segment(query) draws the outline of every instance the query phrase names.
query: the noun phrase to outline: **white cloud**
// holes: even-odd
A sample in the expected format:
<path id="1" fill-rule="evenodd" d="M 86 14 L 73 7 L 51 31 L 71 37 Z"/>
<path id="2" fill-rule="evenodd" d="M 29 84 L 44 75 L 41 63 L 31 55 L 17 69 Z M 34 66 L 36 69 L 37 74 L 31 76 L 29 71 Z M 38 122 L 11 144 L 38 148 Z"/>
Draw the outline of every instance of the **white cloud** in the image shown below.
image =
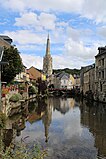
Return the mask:
<path id="1" fill-rule="evenodd" d="M 44 44 L 45 40 L 44 36 L 45 38 L 45 36 L 37 34 L 36 33 L 29 30 L 21 30 L 17 31 L 16 32 L 14 31 L 8 32 L 10 31 L 5 31 L 4 34 L 10 36 L 13 40 L 14 38 L 14 42 L 22 45 L 23 44 Z"/>
<path id="2" fill-rule="evenodd" d="M 51 57 L 53 57 L 53 68 L 56 69 L 71 68 L 75 68 L 79 69 L 82 67 L 80 66 L 85 66 L 93 63 L 95 61 L 93 60 L 88 61 L 90 60 L 88 59 L 83 59 L 79 57 L 76 56 L 76 57 L 63 54 L 59 55 L 55 55 Z"/>
<path id="3" fill-rule="evenodd" d="M 35 13 L 31 12 L 27 13 L 25 13 L 20 17 L 22 18 L 15 18 L 16 22 L 14 25 L 19 26 L 25 26 L 29 25 L 33 26 L 37 24 L 38 22 L 37 15 Z"/>
<path id="4" fill-rule="evenodd" d="M 73 41 L 70 37 L 65 44 L 65 54 L 71 56 L 71 57 L 82 58 L 82 60 L 85 59 L 89 59 L 87 60 L 92 59 L 93 59 L 96 53 L 97 48 L 97 44 L 95 44 L 91 47 L 89 47 L 85 46 L 83 42 L 81 41 L 76 42 L 78 41 Z"/>
<path id="5" fill-rule="evenodd" d="M 7 8 L 10 8 L 15 11 L 30 10 L 28 9 L 32 10 L 30 9 L 34 10 L 47 11 L 53 10 L 62 11 L 69 11 L 67 12 L 73 11 L 77 11 L 77 10 L 79 11 L 81 7 L 83 0 L 70 0 L 72 1 L 68 0 L 50 0 L 52 1 L 48 0 L 44 1 L 45 0 L 18 0 L 18 3 L 16 3 L 16 0 L 5 0 L 5 3 L 3 4 L 1 4 Z M 0 1 L 3 2 L 3 0 Z M 76 5 L 73 5 L 74 4 Z"/>
<path id="6" fill-rule="evenodd" d="M 11 9 L 9 10 L 14 11 L 16 12 L 17 10 L 18 12 L 26 10 L 25 9 L 25 4 L 26 6 L 25 1 L 22 0 L 18 0 L 16 3 L 16 0 L 5 0 L 5 3 L 4 0 L 1 0 L 0 3 L 1 5 L 7 9 Z"/>
<path id="7" fill-rule="evenodd" d="M 71 38 L 66 41 L 66 42 L 62 52 L 64 53 L 53 55 L 52 53 L 56 50 L 51 50 L 51 55 L 53 59 L 53 69 L 64 68 L 76 68 L 80 69 L 82 65 L 83 66 L 86 66 L 95 62 L 95 55 L 97 55 L 98 51 L 99 50 L 97 50 L 99 46 L 104 46 L 104 43 L 100 41 L 99 43 L 99 41 L 90 47 L 84 46 L 84 43 L 81 41 L 73 41 Z M 27 67 L 28 67 L 32 66 L 32 63 L 29 61 L 34 61 L 33 66 L 40 68 L 41 70 L 43 66 L 43 58 L 39 56 L 32 55 L 28 56 L 24 54 L 25 55 L 21 57 L 24 59 L 24 64 L 25 62 Z M 59 48 L 57 48 L 57 53 L 59 50 Z M 44 48 L 44 53 L 45 51 L 45 46 Z"/>
<path id="8" fill-rule="evenodd" d="M 75 41 L 79 41 L 80 31 L 71 27 L 67 27 L 67 35 L 70 39 L 70 37 Z"/>
<path id="9" fill-rule="evenodd" d="M 86 66 L 87 64 L 91 64 L 94 62 L 94 58 L 97 53 L 97 49 L 100 45 L 99 41 L 95 43 L 88 47 L 89 46 L 86 46 L 84 42 L 80 40 L 80 31 L 77 30 L 70 27 L 68 27 L 67 31 L 69 38 L 68 36 L 68 39 L 66 34 L 64 34 L 64 29 L 62 30 L 58 28 L 56 32 L 56 30 L 52 32 L 52 38 L 50 35 L 50 39 L 51 45 L 59 42 L 60 43 L 63 45 L 59 47 L 58 44 L 56 48 L 54 45 L 53 51 L 51 47 L 51 53 L 55 54 L 54 53 L 56 52 L 56 54 L 57 55 L 52 55 L 53 59 L 53 68 L 67 68 L 65 67 L 72 68 L 81 68 L 81 66 Z M 32 66 L 32 64 L 36 67 L 42 69 L 43 64 L 42 61 L 42 57 L 40 57 L 43 49 L 45 55 L 45 47 L 47 34 L 46 36 L 41 34 L 36 34 L 28 30 L 19 30 L 21 31 L 13 32 L 5 32 L 5 34 L 10 36 L 10 37 L 14 39 L 14 41 L 18 43 L 18 48 L 22 50 L 21 52 L 25 51 L 29 52 L 30 56 L 29 56 L 26 54 L 25 53 L 22 57 L 26 66 L 28 67 Z M 40 46 L 42 50 L 41 51 L 39 58 L 38 57 L 36 54 L 37 51 L 40 50 Z M 31 55 L 31 52 L 35 52 L 35 54 Z M 37 44 L 41 44 L 38 48 Z M 65 42 L 66 37 L 67 39 Z M 61 54 L 58 53 L 62 52 L 61 53 Z M 29 62 L 32 61 L 34 62 Z"/>
<path id="10" fill-rule="evenodd" d="M 60 21 L 62 22 L 58 22 L 55 24 L 59 27 L 67 27 L 68 26 L 68 22 Z"/>
<path id="11" fill-rule="evenodd" d="M 58 55 L 54 55 L 53 58 L 53 65 L 55 69 L 58 68 L 79 68 L 80 70 L 81 66 L 86 66 L 95 62 L 95 55 L 97 55 L 98 51 L 99 50 L 97 50 L 99 46 L 103 46 L 104 43 L 100 41 L 98 41 L 90 46 L 89 47 L 84 45 L 85 44 L 81 41 L 74 41 L 73 39 L 69 38 L 65 43 L 63 54 Z"/>
<path id="12" fill-rule="evenodd" d="M 0 25 L 5 25 L 7 23 L 5 22 L 0 22 Z"/>
<path id="13" fill-rule="evenodd" d="M 48 29 L 53 30 L 55 29 L 55 26 L 56 16 L 52 14 L 42 13 L 41 13 L 39 17 L 40 23 L 42 26 L 43 27 L 45 27 L 43 28 L 50 30 Z"/>
<path id="14" fill-rule="evenodd" d="M 35 11 L 33 10 L 44 11 L 51 11 L 64 12 L 80 14 L 80 15 L 89 19 L 92 19 L 96 21 L 97 22 L 106 22 L 106 1 L 104 0 L 71 0 L 45 0 L 47 1 L 41 0 L 18 0 L 16 4 L 16 0 L 1 0 L 1 5 L 5 7 L 6 8 L 10 9 L 14 11 L 24 12 L 30 10 Z"/>
<path id="15" fill-rule="evenodd" d="M 27 68 L 31 68 L 29 67 L 33 66 L 37 68 L 42 69 L 43 65 L 42 60 L 44 59 L 42 57 L 34 55 L 33 53 L 33 55 L 29 54 L 31 55 L 25 54 L 20 54 L 22 58 L 23 63 Z"/>
<path id="16" fill-rule="evenodd" d="M 21 51 L 22 52 L 29 51 L 30 56 L 26 54 L 22 54 L 24 62 L 28 67 L 33 64 L 35 67 L 42 68 L 42 57 L 35 55 L 31 55 L 31 52 L 37 51 L 41 47 L 41 51 L 43 48 L 45 53 L 45 47 L 48 30 L 50 30 L 50 41 L 54 48 L 51 52 L 58 50 L 57 51 L 56 55 L 53 55 L 53 64 L 54 68 L 63 68 L 67 67 L 74 68 L 74 67 L 79 68 L 88 64 L 89 63 L 94 61 L 94 57 L 97 53 L 97 48 L 105 44 L 102 38 L 106 38 L 106 29 L 105 25 L 97 30 L 98 33 L 102 40 L 103 41 L 97 40 L 98 36 L 96 32 L 97 27 L 96 23 L 102 22 L 106 22 L 106 10 L 105 12 L 106 5 L 106 1 L 104 0 L 57 0 L 45 0 L 47 1 L 41 0 L 18 0 L 16 4 L 16 0 L 0 0 L 0 4 L 5 7 L 5 8 L 15 12 L 19 12 L 20 17 L 19 17 L 15 18 L 14 31 L 4 31 L 4 34 L 10 36 L 16 44 Z M 84 25 L 86 23 L 82 17 L 86 17 L 86 18 L 94 20 L 95 30 L 91 28 L 91 26 Z M 71 25 L 71 20 L 73 20 L 73 15 L 78 15 L 80 18 L 79 23 L 83 22 L 82 27 L 76 23 L 76 20 L 72 23 L 76 25 L 73 28 Z M 65 17 L 66 15 L 63 13 L 74 13 L 67 16 L 71 15 L 66 22 Z M 34 61 L 31 64 L 30 60 Z M 62 48 L 59 50 L 60 46 Z M 40 47 L 36 46 L 40 45 Z"/>
<path id="17" fill-rule="evenodd" d="M 82 6 L 82 8 L 81 15 L 89 19 L 91 19 L 96 20 L 94 21 L 98 23 L 101 22 L 106 22 L 106 0 L 92 0 L 94 1 L 90 0 L 84 0 L 84 2 Z"/>
<path id="18" fill-rule="evenodd" d="M 84 59 L 77 57 L 69 56 L 62 54 L 60 55 L 52 55 L 53 61 L 53 69 L 66 68 L 76 68 L 80 69 L 82 65 L 83 66 L 86 66 L 87 64 L 87 62 L 89 66 L 90 63 L 89 62 L 91 62 L 91 61 L 87 60 L 89 59 Z M 28 68 L 32 66 L 33 66 L 39 69 L 43 69 L 43 57 L 39 56 L 38 56 L 35 54 L 24 54 L 26 53 L 22 54 L 24 53 L 20 54 L 22 58 L 23 64 Z M 94 62 L 92 61 L 92 63 L 91 64 Z"/>
<path id="19" fill-rule="evenodd" d="M 21 14 L 21 17 L 19 18 L 15 18 L 16 22 L 15 25 L 17 26 L 21 26 L 26 28 L 30 28 L 32 27 L 37 30 L 42 30 L 44 29 L 49 30 L 53 30 L 55 29 L 55 25 L 56 17 L 54 14 L 45 13 L 43 12 L 38 16 L 36 13 L 32 12 L 28 12 L 30 13 L 25 13 Z"/>
<path id="20" fill-rule="evenodd" d="M 106 38 L 106 26 L 101 26 L 103 27 L 98 28 L 98 31 L 99 35 L 103 37 L 104 38 Z"/>

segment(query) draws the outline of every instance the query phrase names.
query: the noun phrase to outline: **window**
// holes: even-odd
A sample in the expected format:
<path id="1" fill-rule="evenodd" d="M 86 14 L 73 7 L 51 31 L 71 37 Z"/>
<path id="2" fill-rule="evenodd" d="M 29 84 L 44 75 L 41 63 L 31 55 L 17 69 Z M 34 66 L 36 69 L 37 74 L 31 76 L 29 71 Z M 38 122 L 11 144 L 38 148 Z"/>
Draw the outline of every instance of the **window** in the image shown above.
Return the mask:
<path id="1" fill-rule="evenodd" d="M 101 78 L 101 72 L 99 72 L 99 78 Z"/>
<path id="2" fill-rule="evenodd" d="M 100 91 L 102 91 L 102 84 L 100 82 Z"/>
<path id="3" fill-rule="evenodd" d="M 66 84 L 66 81 L 64 79 L 64 84 Z"/>
<path id="4" fill-rule="evenodd" d="M 104 59 L 102 59 L 102 66 L 104 66 Z"/>
<path id="5" fill-rule="evenodd" d="M 102 79 L 104 79 L 104 71 L 102 71 Z"/>
<path id="6" fill-rule="evenodd" d="M 101 61 L 99 59 L 98 63 L 99 67 L 101 65 Z"/>

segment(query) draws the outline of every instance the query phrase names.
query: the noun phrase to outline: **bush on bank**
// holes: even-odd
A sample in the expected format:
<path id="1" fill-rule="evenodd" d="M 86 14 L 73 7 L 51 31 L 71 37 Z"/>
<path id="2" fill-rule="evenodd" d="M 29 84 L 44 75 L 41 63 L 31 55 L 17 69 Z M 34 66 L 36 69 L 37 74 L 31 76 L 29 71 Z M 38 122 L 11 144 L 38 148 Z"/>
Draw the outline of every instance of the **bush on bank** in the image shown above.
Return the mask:
<path id="1" fill-rule="evenodd" d="M 18 93 L 17 94 L 13 94 L 10 98 L 9 101 L 12 102 L 17 102 L 22 99 L 22 95 Z"/>
<path id="2" fill-rule="evenodd" d="M 31 94 L 32 95 L 37 93 L 37 88 L 34 86 L 29 86 L 28 91 L 29 96 Z"/>

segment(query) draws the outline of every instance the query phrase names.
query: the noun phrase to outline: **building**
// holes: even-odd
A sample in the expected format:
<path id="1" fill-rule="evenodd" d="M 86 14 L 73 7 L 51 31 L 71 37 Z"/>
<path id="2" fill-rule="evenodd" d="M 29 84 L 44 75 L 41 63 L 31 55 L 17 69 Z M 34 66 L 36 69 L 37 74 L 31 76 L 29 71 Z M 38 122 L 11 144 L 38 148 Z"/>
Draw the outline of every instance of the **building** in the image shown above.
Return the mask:
<path id="1" fill-rule="evenodd" d="M 43 70 L 44 74 L 48 77 L 52 75 L 52 58 L 50 52 L 50 42 L 49 35 L 48 35 L 46 49 L 46 54 L 44 58 L 43 59 Z"/>
<path id="2" fill-rule="evenodd" d="M 30 77 L 28 72 L 25 66 L 23 66 L 23 69 L 21 73 L 17 74 L 15 78 L 14 77 L 14 81 L 19 82 L 17 83 L 30 82 Z"/>
<path id="3" fill-rule="evenodd" d="M 88 92 L 92 92 L 93 95 L 95 91 L 95 85 L 94 87 L 95 80 L 94 76 L 95 78 L 95 65 L 91 65 L 93 66 L 90 68 L 88 68 L 90 69 L 85 72 L 84 73 L 84 79 L 83 92 L 85 94 Z"/>
<path id="4" fill-rule="evenodd" d="M 53 83 L 55 88 L 61 89 L 62 88 L 69 89 L 73 89 L 75 82 L 74 81 L 74 77 L 73 76 L 69 74 L 64 72 L 61 72 L 55 75 L 54 76 L 54 82 Z"/>
<path id="5" fill-rule="evenodd" d="M 27 70 L 27 74 L 28 72 L 30 82 L 35 82 L 36 80 L 34 76 L 33 76 L 29 70 Z"/>
<path id="6" fill-rule="evenodd" d="M 80 75 L 74 74 L 74 79 L 75 83 L 74 88 L 76 89 L 80 89 Z"/>
<path id="7" fill-rule="evenodd" d="M 33 77 L 35 80 L 35 81 L 39 79 L 40 77 L 42 80 L 46 80 L 46 78 L 44 74 L 36 68 L 32 66 L 32 67 L 29 68 L 28 71 Z"/>
<path id="8" fill-rule="evenodd" d="M 90 90 L 94 89 L 92 87 L 93 84 L 94 86 L 94 81 L 93 81 L 95 77 L 94 71 L 95 71 L 94 67 L 95 69 L 95 64 L 93 64 L 85 67 L 81 67 L 80 80 L 80 90 L 84 92 L 82 93 L 84 93 L 89 90 Z"/>
<path id="9" fill-rule="evenodd" d="M 99 51 L 97 55 L 95 57 L 95 99 L 98 99 L 99 101 L 106 102 L 106 46 L 104 47 L 99 47 L 98 50 Z"/>
<path id="10" fill-rule="evenodd" d="M 0 46 L 10 48 L 11 47 L 12 39 L 10 37 L 2 35 L 0 35 Z"/>

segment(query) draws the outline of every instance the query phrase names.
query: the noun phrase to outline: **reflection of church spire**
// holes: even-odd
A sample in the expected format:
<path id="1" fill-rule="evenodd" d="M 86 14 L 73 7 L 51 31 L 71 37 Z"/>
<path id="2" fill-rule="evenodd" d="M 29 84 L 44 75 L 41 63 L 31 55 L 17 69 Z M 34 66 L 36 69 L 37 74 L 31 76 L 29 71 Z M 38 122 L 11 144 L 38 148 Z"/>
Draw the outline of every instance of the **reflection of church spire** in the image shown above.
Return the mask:
<path id="1" fill-rule="evenodd" d="M 49 99 L 47 105 L 45 112 L 45 115 L 43 116 L 43 120 L 45 131 L 45 139 L 46 137 L 45 142 L 48 142 L 49 134 L 49 128 L 51 123 L 52 117 L 52 106 L 50 104 Z"/>
<path id="2" fill-rule="evenodd" d="M 48 142 L 49 136 L 48 138 L 49 132 L 49 126 L 47 125 L 45 125 L 45 138 L 46 136 L 45 142 Z"/>

